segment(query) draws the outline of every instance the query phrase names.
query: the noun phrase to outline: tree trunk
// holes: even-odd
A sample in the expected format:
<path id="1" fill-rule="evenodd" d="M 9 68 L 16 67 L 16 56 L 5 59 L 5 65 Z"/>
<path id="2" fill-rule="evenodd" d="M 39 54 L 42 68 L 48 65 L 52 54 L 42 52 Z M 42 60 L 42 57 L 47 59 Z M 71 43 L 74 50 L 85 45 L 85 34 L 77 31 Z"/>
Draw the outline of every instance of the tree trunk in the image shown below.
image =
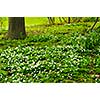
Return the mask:
<path id="1" fill-rule="evenodd" d="M 70 17 L 68 17 L 68 24 L 70 24 Z"/>
<path id="2" fill-rule="evenodd" d="M 47 17 L 50 25 L 54 25 L 55 23 L 55 18 L 53 17 Z"/>
<path id="3" fill-rule="evenodd" d="M 62 22 L 61 17 L 59 17 L 59 20 L 61 24 Z"/>
<path id="4" fill-rule="evenodd" d="M 24 17 L 9 17 L 9 26 L 8 33 L 8 37 L 14 39 L 22 39 L 26 37 L 25 26 L 25 24 Z"/>
<path id="5" fill-rule="evenodd" d="M 99 18 L 100 17 L 97 17 L 96 20 L 90 30 L 91 32 L 97 23 Z"/>
<path id="6" fill-rule="evenodd" d="M 63 17 L 62 18 L 64 21 L 65 22 L 67 23 L 66 19 Z"/>

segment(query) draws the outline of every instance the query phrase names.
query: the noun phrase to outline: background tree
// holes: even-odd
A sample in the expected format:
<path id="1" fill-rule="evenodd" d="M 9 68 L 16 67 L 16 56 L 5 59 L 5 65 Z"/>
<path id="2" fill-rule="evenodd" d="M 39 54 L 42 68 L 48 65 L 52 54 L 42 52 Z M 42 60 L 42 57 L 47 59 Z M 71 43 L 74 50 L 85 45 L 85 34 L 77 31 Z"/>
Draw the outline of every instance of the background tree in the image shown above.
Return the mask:
<path id="1" fill-rule="evenodd" d="M 66 24 L 67 22 L 65 17 L 64 17 L 59 17 L 60 24 L 61 23 L 63 23 L 63 20 Z"/>
<path id="2" fill-rule="evenodd" d="M 14 39 L 22 39 L 26 37 L 25 26 L 25 24 L 24 17 L 9 17 L 9 24 L 8 33 L 8 37 Z"/>
<path id="3" fill-rule="evenodd" d="M 50 25 L 54 25 L 55 23 L 55 18 L 53 17 L 47 17 L 48 19 L 48 21 Z"/>
<path id="4" fill-rule="evenodd" d="M 68 17 L 68 24 L 70 24 L 70 17 Z"/>
<path id="5" fill-rule="evenodd" d="M 97 23 L 99 19 L 99 17 L 97 17 L 93 25 L 90 29 L 91 32 Z"/>

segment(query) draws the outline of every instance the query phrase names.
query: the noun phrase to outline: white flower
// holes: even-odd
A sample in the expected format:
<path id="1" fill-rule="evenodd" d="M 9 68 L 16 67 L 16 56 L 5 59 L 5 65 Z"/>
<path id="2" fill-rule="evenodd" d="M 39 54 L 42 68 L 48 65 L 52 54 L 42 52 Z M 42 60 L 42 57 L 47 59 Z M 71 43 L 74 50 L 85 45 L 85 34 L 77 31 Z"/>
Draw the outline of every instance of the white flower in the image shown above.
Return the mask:
<path id="1" fill-rule="evenodd" d="M 34 66 L 34 68 L 39 66 L 40 64 L 39 63 L 41 62 L 37 62 Z"/>

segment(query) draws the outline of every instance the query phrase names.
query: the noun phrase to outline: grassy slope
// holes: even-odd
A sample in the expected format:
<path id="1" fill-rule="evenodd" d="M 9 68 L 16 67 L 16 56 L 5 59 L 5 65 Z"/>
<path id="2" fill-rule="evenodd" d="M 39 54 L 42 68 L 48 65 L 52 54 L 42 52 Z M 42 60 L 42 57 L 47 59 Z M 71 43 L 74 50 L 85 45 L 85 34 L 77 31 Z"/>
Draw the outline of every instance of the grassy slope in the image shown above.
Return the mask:
<path id="1" fill-rule="evenodd" d="M 43 17 L 27 17 L 25 18 L 26 24 L 26 26 L 35 25 L 47 24 L 47 20 L 48 22 L 47 18 Z"/>

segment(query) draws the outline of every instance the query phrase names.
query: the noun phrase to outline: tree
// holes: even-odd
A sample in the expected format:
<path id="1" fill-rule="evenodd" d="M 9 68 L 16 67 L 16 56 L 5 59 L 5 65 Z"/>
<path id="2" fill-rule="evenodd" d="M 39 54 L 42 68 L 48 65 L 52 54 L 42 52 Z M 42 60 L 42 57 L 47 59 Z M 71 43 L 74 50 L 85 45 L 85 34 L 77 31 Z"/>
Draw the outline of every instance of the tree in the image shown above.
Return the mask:
<path id="1" fill-rule="evenodd" d="M 70 24 L 70 17 L 68 17 L 68 24 Z"/>
<path id="2" fill-rule="evenodd" d="M 90 30 L 91 32 L 97 23 L 99 18 L 100 17 L 97 17 L 93 25 Z"/>
<path id="3" fill-rule="evenodd" d="M 22 39 L 26 37 L 25 26 L 25 24 L 24 17 L 9 17 L 9 24 L 8 33 L 8 37 L 14 39 Z"/>
<path id="4" fill-rule="evenodd" d="M 52 25 L 56 24 L 56 21 L 54 20 L 58 19 L 60 22 L 60 24 L 63 24 L 63 20 L 66 24 L 67 22 L 65 18 L 66 17 L 47 17 L 48 19 L 49 24 Z M 59 23 L 58 22 L 58 24 L 59 24 Z"/>
<path id="5" fill-rule="evenodd" d="M 80 22 L 82 18 L 83 17 L 72 17 L 73 23 L 78 22 Z"/>
<path id="6" fill-rule="evenodd" d="M 54 25 L 55 23 L 55 18 L 53 17 L 47 17 L 50 25 Z"/>
<path id="7" fill-rule="evenodd" d="M 59 20 L 62 23 L 64 21 L 66 24 L 67 22 L 66 20 L 65 17 L 59 17 Z M 64 20 L 62 21 L 62 20 Z"/>

